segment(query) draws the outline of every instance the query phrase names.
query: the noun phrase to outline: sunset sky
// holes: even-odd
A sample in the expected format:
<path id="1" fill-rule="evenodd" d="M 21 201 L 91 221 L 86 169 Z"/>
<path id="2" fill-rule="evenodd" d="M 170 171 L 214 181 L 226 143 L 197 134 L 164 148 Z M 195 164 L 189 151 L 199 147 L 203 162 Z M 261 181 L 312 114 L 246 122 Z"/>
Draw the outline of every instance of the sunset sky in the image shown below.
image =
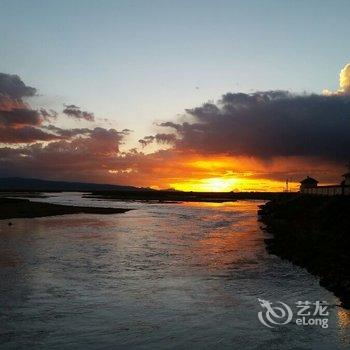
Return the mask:
<path id="1" fill-rule="evenodd" d="M 293 189 L 297 189 L 299 180 L 310 175 L 325 183 L 340 182 L 346 164 L 350 159 L 350 64 L 350 54 L 346 39 L 350 37 L 349 15 L 350 1 L 241 1 L 205 0 L 169 1 L 165 0 L 113 1 L 33 1 L 0 0 L 0 177 L 11 176 L 118 184 L 199 191 L 283 190 L 287 178 Z"/>

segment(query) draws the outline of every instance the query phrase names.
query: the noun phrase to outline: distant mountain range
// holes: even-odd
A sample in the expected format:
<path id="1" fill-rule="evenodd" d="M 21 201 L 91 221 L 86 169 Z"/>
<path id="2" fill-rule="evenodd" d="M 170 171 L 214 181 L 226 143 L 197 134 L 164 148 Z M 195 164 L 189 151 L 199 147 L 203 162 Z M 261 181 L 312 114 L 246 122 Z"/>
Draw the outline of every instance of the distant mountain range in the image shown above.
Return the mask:
<path id="1" fill-rule="evenodd" d="M 130 186 L 125 186 L 106 184 L 87 183 L 81 182 L 52 181 L 46 180 L 29 178 L 11 177 L 5 178 L 0 178 L 0 190 L 2 191 L 6 190 L 37 191 L 138 191 L 151 190 L 148 188 L 142 188 Z"/>

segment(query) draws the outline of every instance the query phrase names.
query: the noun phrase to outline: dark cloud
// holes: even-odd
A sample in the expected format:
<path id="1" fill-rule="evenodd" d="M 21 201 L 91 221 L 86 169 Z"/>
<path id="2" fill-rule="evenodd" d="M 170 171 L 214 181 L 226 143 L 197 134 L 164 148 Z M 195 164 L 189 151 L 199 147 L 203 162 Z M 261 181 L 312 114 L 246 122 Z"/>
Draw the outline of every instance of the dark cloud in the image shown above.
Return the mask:
<path id="1" fill-rule="evenodd" d="M 46 144 L 40 143 L 13 148 L 7 147 L 0 148 L 0 176 L 11 176 L 21 173 L 31 176 L 53 178 L 60 178 L 95 181 L 104 181 L 109 174 L 111 178 L 116 176 L 108 173 L 108 169 L 118 169 L 122 171 L 130 166 L 130 161 L 125 154 L 120 153 L 119 148 L 126 133 L 110 129 L 96 128 L 89 131 L 89 135 L 76 137 L 70 140 L 57 140 L 58 136 L 52 141 Z M 34 135 L 33 139 L 38 138 L 38 135 Z"/>
<path id="2" fill-rule="evenodd" d="M 26 126 L 18 128 L 0 127 L 0 143 L 32 143 L 39 141 L 51 141 L 56 140 L 61 138 L 56 135 L 49 133 L 37 128 L 30 126 Z"/>
<path id="3" fill-rule="evenodd" d="M 43 108 L 36 110 L 32 109 L 28 104 L 23 101 L 23 98 L 36 95 L 36 89 L 28 86 L 21 80 L 19 76 L 0 73 L 0 143 L 6 144 L 25 143 L 31 143 L 45 141 L 69 140 L 79 136 L 99 137 L 95 134 L 102 133 L 97 129 L 77 128 L 65 129 L 46 123 L 52 123 L 58 119 L 58 113 L 53 110 L 47 110 Z M 67 105 L 64 111 L 65 114 L 76 119 L 84 119 L 90 121 L 94 121 L 94 114 L 82 111 L 76 105 Z M 101 137 L 102 142 L 106 142 L 105 138 L 110 134 L 107 133 L 106 137 Z M 125 134 L 126 130 L 117 135 Z"/>
<path id="4" fill-rule="evenodd" d="M 180 139 L 176 142 L 176 148 L 191 150 L 206 154 L 214 153 L 221 154 L 251 156 L 266 158 L 281 156 L 294 156 L 319 157 L 344 160 L 349 158 L 350 140 L 350 97 L 346 95 L 334 95 L 330 96 L 316 95 L 295 95 L 282 91 L 270 91 L 251 94 L 237 93 L 239 94 L 227 93 L 217 104 L 207 103 L 200 107 L 187 110 L 188 115 L 195 119 L 193 123 L 186 122 L 178 123 L 168 122 L 160 125 L 173 128 Z"/>
<path id="5" fill-rule="evenodd" d="M 29 109 L 13 109 L 11 110 L 0 110 L 0 126 L 15 126 L 30 125 L 35 126 L 40 125 L 42 121 L 42 117 L 37 111 Z"/>
<path id="6" fill-rule="evenodd" d="M 55 135 L 44 131 L 39 128 L 48 113 L 44 110 L 38 111 L 31 109 L 22 99 L 26 97 L 34 96 L 36 92 L 35 88 L 25 85 L 19 76 L 0 73 L 0 143 L 32 143 L 38 141 L 51 141 L 59 138 Z"/>
<path id="7" fill-rule="evenodd" d="M 20 99 L 15 99 L 7 95 L 2 95 L 0 92 L 0 110 L 3 111 L 8 111 L 14 109 L 25 109 L 29 107 Z"/>
<path id="8" fill-rule="evenodd" d="M 157 143 L 172 144 L 174 144 L 176 140 L 176 135 L 174 134 L 169 134 L 159 133 L 155 135 L 155 139 Z"/>
<path id="9" fill-rule="evenodd" d="M 113 154 L 119 152 L 119 147 L 125 135 L 125 132 L 119 132 L 113 128 L 108 130 L 100 127 L 97 127 L 91 132 L 89 141 L 91 142 L 91 152 L 98 153 L 100 152 Z"/>
<path id="10" fill-rule="evenodd" d="M 83 154 L 88 157 L 95 155 L 115 155 L 119 153 L 119 147 L 124 139 L 125 134 L 114 129 L 108 129 L 110 130 L 98 127 L 91 130 L 89 129 L 82 129 L 60 130 L 55 127 L 55 132 L 59 131 L 59 133 L 63 134 L 67 131 L 72 133 L 72 136 L 80 136 L 69 140 L 62 140 L 57 142 L 53 142 L 47 145 L 44 149 L 54 153 L 58 152 L 61 154 L 65 153 L 67 157 L 74 154 Z"/>
<path id="11" fill-rule="evenodd" d="M 42 117 L 45 121 L 49 121 L 56 120 L 58 117 L 58 113 L 55 111 L 51 109 L 49 110 L 47 110 L 43 108 L 41 108 L 40 111 L 40 113 Z"/>
<path id="12" fill-rule="evenodd" d="M 155 137 L 151 135 L 152 136 L 146 136 L 142 139 L 138 140 L 138 141 L 142 146 L 143 147 L 144 147 L 154 142 Z"/>
<path id="13" fill-rule="evenodd" d="M 173 128 L 178 131 L 180 131 L 182 128 L 183 127 L 179 124 L 172 122 L 164 122 L 156 125 L 159 125 L 157 126 L 168 127 Z"/>
<path id="14" fill-rule="evenodd" d="M 51 125 L 43 126 L 42 128 L 55 133 L 56 134 L 61 136 L 64 138 L 69 139 L 79 135 L 87 135 L 91 133 L 91 129 L 85 128 L 79 128 L 65 129 L 49 124 Z"/>
<path id="15" fill-rule="evenodd" d="M 145 136 L 144 138 L 139 140 L 139 143 L 144 147 L 154 142 L 154 141 L 160 144 L 174 144 L 176 141 L 176 136 L 175 134 L 171 134 L 157 133 L 159 134 L 149 136 Z"/>
<path id="16" fill-rule="evenodd" d="M 25 85 L 18 76 L 12 76 L 0 73 L 0 144 L 0 176 L 24 174 L 29 176 L 69 178 L 97 180 L 99 176 L 107 176 L 110 165 L 114 169 L 118 168 L 123 173 L 129 173 L 126 155 L 120 153 L 120 146 L 131 130 L 127 129 L 120 131 L 98 127 L 94 128 L 71 128 L 67 129 L 56 125 L 59 117 L 55 111 L 43 109 L 34 110 L 21 99 L 34 95 L 36 90 Z M 94 114 L 80 110 L 76 105 L 67 105 L 64 110 L 65 114 L 77 120 L 94 121 Z"/>
<path id="17" fill-rule="evenodd" d="M 34 96 L 36 93 L 36 89 L 32 87 L 25 85 L 18 75 L 13 75 L 2 73 L 0 73 L 0 94 L 9 96 L 14 99 L 22 99 L 23 97 L 27 97 Z"/>
<path id="18" fill-rule="evenodd" d="M 84 120 L 89 121 L 91 122 L 95 120 L 94 114 L 89 112 L 83 111 L 77 106 L 75 105 L 66 105 L 64 111 L 63 109 L 63 113 L 70 117 L 80 120 Z"/>

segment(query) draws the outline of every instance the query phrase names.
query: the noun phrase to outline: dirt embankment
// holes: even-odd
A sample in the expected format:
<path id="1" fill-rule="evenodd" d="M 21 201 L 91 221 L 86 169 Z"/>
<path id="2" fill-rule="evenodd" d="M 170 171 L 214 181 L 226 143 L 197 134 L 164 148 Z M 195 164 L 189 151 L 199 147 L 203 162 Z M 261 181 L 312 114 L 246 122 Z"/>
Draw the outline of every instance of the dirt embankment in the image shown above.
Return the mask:
<path id="1" fill-rule="evenodd" d="M 272 238 L 265 240 L 269 253 L 274 254 L 284 259 L 288 259 L 297 265 L 305 268 L 311 273 L 320 278 L 320 285 L 333 292 L 341 300 L 343 307 L 350 308 L 350 197 L 342 196 L 327 197 L 321 196 L 300 196 L 294 198 L 270 201 L 259 209 L 260 220 L 266 224 L 266 231 L 272 234 Z"/>
<path id="2" fill-rule="evenodd" d="M 94 214 L 107 214 L 124 213 L 130 209 L 110 208 L 86 207 L 51 204 L 47 203 L 33 202 L 29 200 L 25 199 L 0 198 L 0 220 L 6 219 L 19 218 L 28 218 L 52 216 L 58 215 L 73 214 L 83 213 Z"/>

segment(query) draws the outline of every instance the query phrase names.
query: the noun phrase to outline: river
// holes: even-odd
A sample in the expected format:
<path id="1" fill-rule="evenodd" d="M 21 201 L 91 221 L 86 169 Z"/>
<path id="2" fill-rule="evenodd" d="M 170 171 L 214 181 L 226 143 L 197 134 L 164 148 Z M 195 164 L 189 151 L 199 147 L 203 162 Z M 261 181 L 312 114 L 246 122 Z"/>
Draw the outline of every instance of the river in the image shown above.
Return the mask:
<path id="1" fill-rule="evenodd" d="M 350 312 L 336 306 L 339 302 L 331 293 L 319 286 L 317 279 L 302 269 L 267 253 L 263 241 L 266 236 L 257 220 L 257 207 L 261 201 L 240 201 L 229 203 L 151 203 L 107 201 L 83 198 L 81 193 L 62 193 L 36 200 L 54 203 L 133 208 L 124 214 L 102 215 L 82 214 L 30 219 L 14 219 L 9 227 L 7 221 L 0 221 L 0 349 L 7 349 L 268 349 L 350 349 Z M 269 328 L 259 321 L 258 312 L 262 311 L 258 298 L 275 302 L 282 301 L 294 310 L 297 301 L 325 301 L 329 304 L 328 329 L 317 325 L 298 325 L 294 322 Z"/>

